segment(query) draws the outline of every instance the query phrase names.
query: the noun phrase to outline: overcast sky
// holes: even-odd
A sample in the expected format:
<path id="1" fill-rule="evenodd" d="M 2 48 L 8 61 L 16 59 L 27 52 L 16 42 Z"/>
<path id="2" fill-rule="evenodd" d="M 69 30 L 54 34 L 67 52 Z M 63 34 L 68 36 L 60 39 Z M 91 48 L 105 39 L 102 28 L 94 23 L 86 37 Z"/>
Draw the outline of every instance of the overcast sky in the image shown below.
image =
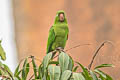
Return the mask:
<path id="1" fill-rule="evenodd" d="M 7 59 L 5 62 L 2 63 L 8 64 L 8 65 L 11 69 L 13 72 L 16 66 L 17 66 L 17 60 L 18 62 L 17 58 L 17 55 L 15 42 L 14 39 L 15 41 L 14 37 L 15 39 L 14 35 L 15 37 L 14 30 L 14 24 L 12 10 L 12 6 L 11 2 L 12 4 L 11 0 L 0 0 L 0 39 L 2 39 L 2 45 L 6 53 Z"/>

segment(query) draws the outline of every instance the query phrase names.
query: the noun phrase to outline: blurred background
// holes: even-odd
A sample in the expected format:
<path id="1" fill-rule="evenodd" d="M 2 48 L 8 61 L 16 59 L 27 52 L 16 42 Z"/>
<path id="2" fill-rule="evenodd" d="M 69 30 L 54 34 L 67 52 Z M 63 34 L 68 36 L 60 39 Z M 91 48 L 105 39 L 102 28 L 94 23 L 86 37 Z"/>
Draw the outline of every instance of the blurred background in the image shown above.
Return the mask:
<path id="1" fill-rule="evenodd" d="M 16 64 L 17 60 L 19 61 L 24 58 L 30 55 L 33 55 L 38 59 L 42 60 L 45 55 L 48 35 L 49 30 L 53 23 L 56 15 L 57 10 L 63 10 L 65 11 L 68 22 L 70 34 L 69 32 L 69 38 L 67 42 L 65 50 L 66 50 L 72 47 L 82 44 L 92 44 L 90 45 L 86 45 L 75 48 L 68 51 L 66 52 L 71 55 L 75 61 L 78 61 L 87 67 L 90 62 L 95 51 L 99 46 L 102 42 L 107 41 L 105 40 L 112 42 L 110 43 L 106 43 L 103 48 L 99 51 L 99 53 L 95 59 L 95 61 L 93 65 L 93 67 L 100 64 L 107 63 L 113 64 L 117 67 L 113 68 L 105 68 L 105 72 L 109 74 L 116 80 L 120 79 L 120 52 L 119 54 L 120 48 L 120 36 L 119 38 L 120 30 L 120 0 L 1 0 L 0 3 L 0 32 L 2 32 L 0 38 L 2 37 L 3 41 L 3 45 L 7 54 L 8 55 L 12 55 L 7 57 L 8 63 Z M 6 49 L 11 48 L 8 50 Z M 13 68 L 12 65 L 11 68 Z"/>
<path id="2" fill-rule="evenodd" d="M 13 16 L 13 8 L 12 1 L 10 0 L 0 0 L 0 40 L 2 40 L 2 45 L 6 53 L 6 55 L 7 59 L 4 63 L 8 64 L 12 71 L 14 72 L 15 67 L 16 68 L 18 60 L 17 52 L 16 48 L 15 33 L 14 19 Z"/>

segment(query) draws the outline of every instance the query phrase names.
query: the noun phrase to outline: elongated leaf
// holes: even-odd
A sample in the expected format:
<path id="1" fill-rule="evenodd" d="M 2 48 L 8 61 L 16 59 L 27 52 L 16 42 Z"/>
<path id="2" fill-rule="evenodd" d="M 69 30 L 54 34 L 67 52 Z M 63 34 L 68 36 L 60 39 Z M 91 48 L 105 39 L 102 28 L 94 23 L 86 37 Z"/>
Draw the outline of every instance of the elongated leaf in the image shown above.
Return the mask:
<path id="1" fill-rule="evenodd" d="M 20 66 L 20 63 L 15 70 L 14 74 L 15 80 L 20 80 L 21 80 L 20 75 L 20 74 L 22 71 L 23 70 L 19 70 Z M 16 78 L 17 78 L 18 79 L 16 79 Z"/>
<path id="2" fill-rule="evenodd" d="M 58 66 L 54 66 L 50 65 L 48 68 L 48 71 L 50 75 L 50 80 L 59 80 L 60 76 L 60 67 Z"/>
<path id="3" fill-rule="evenodd" d="M 17 80 L 22 80 L 20 76 L 20 73 L 23 71 L 21 70 L 17 72 L 15 76 L 15 78 L 19 79 Z"/>
<path id="4" fill-rule="evenodd" d="M 74 62 L 71 56 L 69 56 L 69 62 L 68 69 L 72 71 L 74 64 Z"/>
<path id="5" fill-rule="evenodd" d="M 106 79 L 106 75 L 101 71 L 99 69 L 95 69 L 94 72 L 98 73 L 99 75 Z"/>
<path id="6" fill-rule="evenodd" d="M 99 80 L 107 80 L 105 78 L 100 75 L 99 78 Z"/>
<path id="7" fill-rule="evenodd" d="M 18 76 L 17 77 L 16 75 L 15 80 L 23 80 Z"/>
<path id="8" fill-rule="evenodd" d="M 76 80 L 85 80 L 84 76 L 80 73 L 73 73 L 73 79 Z"/>
<path id="9" fill-rule="evenodd" d="M 4 66 L 2 62 L 0 60 L 0 67 L 4 68 Z"/>
<path id="10" fill-rule="evenodd" d="M 2 60 L 6 60 L 6 54 L 2 46 L 1 45 L 1 39 L 0 41 L 0 56 Z"/>
<path id="11" fill-rule="evenodd" d="M 26 80 L 25 71 L 23 68 L 22 73 L 22 80 Z"/>
<path id="12" fill-rule="evenodd" d="M 3 69 L 2 71 L 3 66 L 1 62 L 0 63 L 0 75 L 1 77 L 4 73 Z"/>
<path id="13" fill-rule="evenodd" d="M 69 57 L 66 53 L 62 52 L 61 52 L 59 56 L 59 61 L 60 67 L 63 73 L 65 70 L 68 70 L 69 61 Z"/>
<path id="14" fill-rule="evenodd" d="M 112 77 L 106 74 L 106 78 L 107 76 L 106 80 L 113 80 Z"/>
<path id="15" fill-rule="evenodd" d="M 76 66 L 73 70 L 73 72 L 76 72 L 79 66 Z"/>
<path id="16" fill-rule="evenodd" d="M 2 70 L 0 68 L 0 76 L 2 76 Z"/>
<path id="17" fill-rule="evenodd" d="M 61 80 L 66 80 L 70 79 L 72 72 L 69 70 L 65 70 L 62 75 L 61 78 Z"/>
<path id="18" fill-rule="evenodd" d="M 19 69 L 20 63 L 15 70 L 14 75 L 14 76 L 18 76 Z"/>
<path id="19" fill-rule="evenodd" d="M 29 63 L 26 64 L 25 76 L 27 77 L 27 76 L 29 72 L 29 67 L 30 69 Z"/>
<path id="20" fill-rule="evenodd" d="M 103 80 L 113 80 L 112 77 L 111 77 L 102 71 L 98 69 L 96 69 L 93 71 L 100 75 L 100 78 Z"/>
<path id="21" fill-rule="evenodd" d="M 82 67 L 83 73 L 83 74 L 86 80 L 92 80 L 92 78 L 89 74 L 88 70 L 81 64 L 79 62 L 75 62 L 79 65 L 80 65 L 81 69 Z"/>
<path id="22" fill-rule="evenodd" d="M 32 57 L 32 61 L 33 67 L 35 78 L 36 80 L 37 78 L 37 67 L 35 63 L 34 57 Z"/>
<path id="23" fill-rule="evenodd" d="M 41 63 L 38 69 L 38 75 L 39 79 L 42 79 L 44 73 L 43 66 Z"/>
<path id="24" fill-rule="evenodd" d="M 47 70 L 48 65 L 52 57 L 52 52 L 48 53 L 44 58 L 43 61 L 42 65 L 43 63 L 43 70 L 44 72 L 43 76 L 43 80 L 47 80 L 48 71 Z"/>
<path id="25" fill-rule="evenodd" d="M 26 80 L 26 70 L 27 58 L 26 58 L 23 65 L 22 74 L 22 80 Z"/>
<path id="26" fill-rule="evenodd" d="M 114 67 L 114 65 L 110 64 L 102 64 L 94 68 L 96 69 L 106 67 Z"/>
<path id="27" fill-rule="evenodd" d="M 93 79 L 94 80 L 98 80 L 98 79 L 96 75 L 93 71 L 90 70 L 90 73 Z"/>
<path id="28" fill-rule="evenodd" d="M 4 70 L 4 66 L 2 62 L 0 62 L 0 74 L 3 75 L 8 75 L 6 71 Z"/>
<path id="29" fill-rule="evenodd" d="M 13 79 L 13 74 L 9 68 L 6 64 L 2 64 L 2 62 L 0 62 L 0 74 L 1 76 L 5 76 L 6 78 Z"/>
<path id="30" fill-rule="evenodd" d="M 52 56 L 52 52 L 48 53 L 44 58 L 43 61 L 44 71 L 48 66 L 50 59 L 51 61 Z"/>
<path id="31" fill-rule="evenodd" d="M 49 64 L 54 64 L 58 65 L 60 63 L 57 61 L 50 61 Z"/>
<path id="32" fill-rule="evenodd" d="M 13 77 L 13 73 L 12 72 L 6 64 L 2 64 L 4 65 L 4 68 L 8 73 L 10 77 Z"/>

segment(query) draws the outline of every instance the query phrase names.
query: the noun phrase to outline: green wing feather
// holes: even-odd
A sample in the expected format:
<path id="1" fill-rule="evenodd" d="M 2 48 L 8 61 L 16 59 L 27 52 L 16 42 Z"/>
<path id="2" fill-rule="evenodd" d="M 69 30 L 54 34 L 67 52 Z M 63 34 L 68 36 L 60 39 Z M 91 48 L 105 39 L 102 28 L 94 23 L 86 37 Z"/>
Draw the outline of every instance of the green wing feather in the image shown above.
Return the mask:
<path id="1" fill-rule="evenodd" d="M 52 26 L 49 31 L 49 33 L 47 45 L 47 52 L 48 54 L 51 50 L 52 45 L 55 39 L 55 35 L 54 31 L 53 26 Z"/>

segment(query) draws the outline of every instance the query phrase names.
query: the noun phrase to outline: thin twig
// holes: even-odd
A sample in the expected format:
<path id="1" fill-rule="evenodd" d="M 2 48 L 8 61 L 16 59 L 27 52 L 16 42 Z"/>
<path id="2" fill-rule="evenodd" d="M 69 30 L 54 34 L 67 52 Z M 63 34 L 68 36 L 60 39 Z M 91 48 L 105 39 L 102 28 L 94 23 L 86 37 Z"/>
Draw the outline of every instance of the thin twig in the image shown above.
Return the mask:
<path id="1" fill-rule="evenodd" d="M 64 51 L 64 50 L 61 51 L 66 52 L 75 48 L 86 45 L 92 45 L 90 44 L 82 44 L 75 46 L 68 49 Z M 53 59 L 54 59 L 59 56 L 59 55 L 60 54 L 56 55 Z"/>
<path id="2" fill-rule="evenodd" d="M 59 54 L 54 57 L 52 58 L 54 59 L 59 56 Z"/>
<path id="3" fill-rule="evenodd" d="M 36 60 L 42 63 L 43 62 L 39 59 L 37 58 L 33 58 Z"/>
<path id="4" fill-rule="evenodd" d="M 93 57 L 90 64 L 89 63 L 88 69 L 90 70 L 94 61 L 95 58 L 100 50 L 104 45 L 106 43 L 111 43 L 113 45 L 111 41 L 104 41 L 98 48 L 95 52 L 94 56 Z"/>
<path id="5" fill-rule="evenodd" d="M 75 48 L 86 45 L 92 45 L 90 44 L 80 44 L 78 45 L 77 45 L 66 50 L 64 51 L 66 52 Z"/>

